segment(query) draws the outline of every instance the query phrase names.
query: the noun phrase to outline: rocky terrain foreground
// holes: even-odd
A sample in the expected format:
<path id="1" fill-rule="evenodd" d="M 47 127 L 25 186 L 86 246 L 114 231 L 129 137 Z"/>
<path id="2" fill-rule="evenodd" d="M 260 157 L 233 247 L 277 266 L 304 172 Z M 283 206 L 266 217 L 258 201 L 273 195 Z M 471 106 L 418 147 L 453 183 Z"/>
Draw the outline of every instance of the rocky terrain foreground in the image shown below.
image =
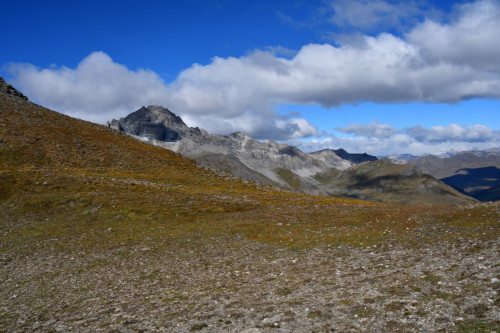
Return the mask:
<path id="1" fill-rule="evenodd" d="M 174 152 L 142 142 L 113 129 L 68 117 L 29 102 L 8 85 L 0 85 L 0 332 L 335 332 L 500 332 L 500 203 L 475 203 L 464 205 L 434 206 L 390 205 L 343 198 L 313 196 L 284 191 L 203 168 Z"/>
<path id="2" fill-rule="evenodd" d="M 497 239 L 466 239 L 420 244 L 382 243 L 375 247 L 321 246 L 306 250 L 294 250 L 242 239 L 236 236 L 223 239 L 187 239 L 178 244 L 168 244 L 160 248 L 143 245 L 119 248 L 106 252 L 96 252 L 91 249 L 81 252 L 56 251 L 49 242 L 32 255 L 22 256 L 16 253 L 2 253 L 0 308 L 2 312 L 0 330 L 7 332 L 302 332 L 491 332 L 500 329 L 500 265 L 499 261 L 500 243 Z M 423 233 L 447 233 L 451 230 L 436 230 L 429 225 L 407 234 L 409 240 Z"/>

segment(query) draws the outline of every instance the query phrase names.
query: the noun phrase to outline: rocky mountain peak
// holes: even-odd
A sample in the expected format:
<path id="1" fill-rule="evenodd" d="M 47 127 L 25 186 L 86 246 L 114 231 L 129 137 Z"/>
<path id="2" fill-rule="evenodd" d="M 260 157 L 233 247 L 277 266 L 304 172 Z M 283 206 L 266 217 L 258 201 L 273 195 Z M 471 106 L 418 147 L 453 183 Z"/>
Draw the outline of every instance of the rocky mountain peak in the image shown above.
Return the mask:
<path id="1" fill-rule="evenodd" d="M 28 97 L 27 97 L 13 87 L 13 86 L 6 82 L 4 80 L 1 76 L 0 78 L 0 92 L 5 93 L 5 94 L 21 98 L 21 99 L 28 100 Z"/>
<path id="2" fill-rule="evenodd" d="M 154 105 L 151 105 L 147 107 L 142 106 L 142 108 L 128 115 L 125 119 L 127 121 L 141 122 L 156 123 L 162 123 L 166 126 L 171 127 L 187 127 L 187 126 L 180 117 L 175 114 L 168 109 L 163 107 Z"/>
<path id="3" fill-rule="evenodd" d="M 190 129 L 182 120 L 181 118 L 166 108 L 152 105 L 147 107 L 143 107 L 125 117 L 118 120 L 113 119 L 112 121 L 107 123 L 108 126 L 149 140 L 153 140 L 170 142 L 178 140 L 189 133 Z"/>

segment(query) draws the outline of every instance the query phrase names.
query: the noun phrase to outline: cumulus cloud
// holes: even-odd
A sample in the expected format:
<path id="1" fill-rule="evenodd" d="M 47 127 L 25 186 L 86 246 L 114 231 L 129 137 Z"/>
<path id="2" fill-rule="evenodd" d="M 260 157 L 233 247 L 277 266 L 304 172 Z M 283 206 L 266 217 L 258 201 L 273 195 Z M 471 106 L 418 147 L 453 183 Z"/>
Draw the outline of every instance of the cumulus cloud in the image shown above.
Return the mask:
<path id="1" fill-rule="evenodd" d="M 430 128 L 424 128 L 420 126 L 417 126 L 406 129 L 406 133 L 412 138 L 418 141 L 426 143 L 447 142 L 466 142 L 475 143 L 479 142 L 500 141 L 500 131 L 493 130 L 485 126 L 481 125 L 465 126 L 463 127 L 456 124 L 451 124 L 445 127 L 441 126 L 437 126 Z"/>
<path id="2" fill-rule="evenodd" d="M 429 20 L 415 27 L 407 36 L 409 43 L 418 46 L 422 55 L 431 66 L 444 62 L 454 66 L 465 66 L 478 71 L 484 71 L 481 82 L 485 82 L 489 80 L 498 82 L 498 76 L 500 72 L 500 62 L 498 61 L 500 53 L 500 43 L 496 42 L 500 28 L 500 2 L 496 0 L 485 0 L 458 6 L 459 12 L 457 18 L 450 24 L 444 24 Z"/>
<path id="3" fill-rule="evenodd" d="M 383 138 L 387 138 L 392 136 L 399 131 L 389 124 L 383 124 L 379 123 L 374 120 L 372 120 L 369 124 L 365 125 L 361 124 L 352 124 L 348 126 L 344 127 L 337 127 L 336 130 L 344 133 L 353 134 L 357 136 L 374 137 Z"/>
<path id="4" fill-rule="evenodd" d="M 298 138 L 309 137 L 318 135 L 318 130 L 304 119 L 270 115 L 268 118 L 257 113 L 250 113 L 246 113 L 229 118 L 218 117 L 211 114 L 204 115 L 202 114 L 187 114 L 182 116 L 183 120 L 190 126 L 203 128 L 213 133 L 226 134 L 238 131 L 245 133 L 255 138 L 265 138 L 275 140 L 281 140 L 293 138 Z"/>
<path id="5" fill-rule="evenodd" d="M 29 64 L 14 64 L 10 65 L 10 71 L 14 78 L 14 83 L 32 99 L 41 103 L 46 106 L 76 117 L 93 121 L 102 122 L 112 117 L 125 115 L 144 104 L 161 104 L 167 102 L 166 94 L 167 90 L 162 79 L 153 71 L 141 69 L 134 71 L 114 62 L 108 55 L 102 52 L 94 52 L 82 60 L 75 69 L 65 67 L 41 69 Z"/>
<path id="6" fill-rule="evenodd" d="M 481 125 L 463 126 L 452 124 L 445 126 L 437 126 L 429 128 L 418 126 L 402 129 L 397 129 L 392 126 L 374 121 L 368 124 L 352 124 L 348 126 L 335 129 L 340 132 L 354 134 L 356 137 L 337 137 L 333 134 L 329 137 L 318 138 L 310 140 L 298 139 L 282 140 L 283 143 L 290 144 L 308 152 L 324 149 L 332 149 L 343 148 L 350 152 L 367 153 L 378 156 L 386 156 L 403 152 L 416 155 L 435 154 L 452 151 L 460 151 L 495 148 L 500 146 L 500 131 Z"/>
<path id="7" fill-rule="evenodd" d="M 348 126 L 336 129 L 337 131 L 355 135 L 355 137 L 338 137 L 332 134 L 328 137 L 309 139 L 292 139 L 284 140 L 280 142 L 295 146 L 304 151 L 309 152 L 325 149 L 335 149 L 342 148 L 352 153 L 366 153 L 381 157 L 402 153 L 409 153 L 418 156 L 428 154 L 440 154 L 446 152 L 496 148 L 500 146 L 500 131 L 481 125 L 463 126 L 453 124 L 428 128 L 417 126 L 401 129 L 397 129 L 392 126 L 373 121 L 368 124 L 352 124 Z"/>
<path id="8" fill-rule="evenodd" d="M 374 120 L 367 124 L 351 124 L 345 127 L 339 127 L 335 128 L 336 131 L 354 135 L 359 137 L 385 139 L 398 135 L 397 139 L 400 141 L 404 138 L 408 138 L 404 141 L 413 141 L 434 144 L 444 142 L 461 142 L 474 143 L 500 141 L 500 131 L 492 129 L 486 126 L 477 124 L 470 126 L 461 126 L 453 123 L 447 126 L 435 126 L 430 128 L 426 128 L 421 126 L 415 126 L 399 130 L 388 124 L 382 124 Z"/>
<path id="9" fill-rule="evenodd" d="M 257 50 L 241 57 L 215 58 L 207 65 L 195 64 L 185 70 L 172 82 L 166 83 L 153 71 L 144 69 L 132 70 L 115 62 L 107 55 L 101 52 L 92 53 L 74 69 L 65 67 L 41 69 L 22 64 L 12 65 L 10 69 L 16 86 L 32 99 L 57 110 L 85 119 L 101 122 L 127 114 L 142 105 L 157 104 L 166 106 L 188 120 L 188 124 L 202 127 L 212 132 L 225 133 L 235 130 L 241 130 L 257 138 L 288 139 L 316 135 L 316 129 L 303 118 L 279 115 L 275 111 L 281 103 L 306 105 L 319 104 L 326 108 L 369 101 L 377 103 L 430 102 L 458 102 L 472 98 L 500 98 L 500 45 L 497 40 L 500 29 L 500 3 L 496 0 L 486 0 L 467 4 L 459 8 L 457 16 L 451 23 L 445 24 L 429 20 L 417 25 L 402 38 L 385 32 L 375 36 L 363 36 L 355 42 L 346 41 L 338 46 L 327 44 L 306 44 L 294 56 L 280 57 L 275 50 Z M 378 124 L 371 124 L 372 138 L 388 136 L 392 129 L 373 131 Z M 376 0 L 373 6 L 384 7 L 388 3 Z M 378 11 L 371 7 L 371 11 L 378 15 L 388 9 Z M 401 13 L 412 11 L 398 7 Z M 363 134 L 359 128 L 351 133 Z"/>

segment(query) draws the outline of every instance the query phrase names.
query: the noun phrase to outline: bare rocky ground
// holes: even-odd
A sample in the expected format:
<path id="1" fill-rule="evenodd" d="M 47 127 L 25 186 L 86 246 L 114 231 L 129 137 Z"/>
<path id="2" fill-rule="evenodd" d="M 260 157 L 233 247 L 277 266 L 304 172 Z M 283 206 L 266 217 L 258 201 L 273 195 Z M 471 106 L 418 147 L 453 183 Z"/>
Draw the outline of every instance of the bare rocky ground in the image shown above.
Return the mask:
<path id="1" fill-rule="evenodd" d="M 193 238 L 152 248 L 144 246 L 118 248 L 109 252 L 60 252 L 51 241 L 39 247 L 34 253 L 22 254 L 23 250 L 2 254 L 0 273 L 0 332 L 10 332 L 294 332 L 499 332 L 500 314 L 500 239 L 463 239 L 458 242 L 412 245 L 387 242 L 375 247 L 358 248 L 348 247 L 323 247 L 305 250 L 285 249 L 272 245 L 240 239 L 235 236 L 227 239 L 208 239 Z"/>

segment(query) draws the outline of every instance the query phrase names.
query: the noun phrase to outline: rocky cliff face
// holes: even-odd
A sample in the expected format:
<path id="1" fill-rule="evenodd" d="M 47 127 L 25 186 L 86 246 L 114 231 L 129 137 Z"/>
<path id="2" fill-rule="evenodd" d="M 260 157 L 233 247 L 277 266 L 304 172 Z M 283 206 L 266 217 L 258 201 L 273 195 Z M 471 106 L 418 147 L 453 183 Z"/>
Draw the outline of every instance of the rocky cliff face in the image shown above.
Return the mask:
<path id="1" fill-rule="evenodd" d="M 180 118 L 167 109 L 157 106 L 143 107 L 120 120 L 111 121 L 108 126 L 128 133 L 138 138 L 174 151 L 193 159 L 202 165 L 229 173 L 237 177 L 304 193 L 323 195 L 336 195 L 352 197 L 368 200 L 388 202 L 428 204 L 441 203 L 449 204 L 475 201 L 461 194 L 430 176 L 425 176 L 408 166 L 398 166 L 386 160 L 378 162 L 376 157 L 365 154 L 350 154 L 343 149 L 335 150 L 327 149 L 311 153 L 306 153 L 297 148 L 269 140 L 263 141 L 255 140 L 239 131 L 226 136 L 211 134 L 198 128 L 190 128 Z M 443 200 L 438 200 L 441 192 Z"/>

